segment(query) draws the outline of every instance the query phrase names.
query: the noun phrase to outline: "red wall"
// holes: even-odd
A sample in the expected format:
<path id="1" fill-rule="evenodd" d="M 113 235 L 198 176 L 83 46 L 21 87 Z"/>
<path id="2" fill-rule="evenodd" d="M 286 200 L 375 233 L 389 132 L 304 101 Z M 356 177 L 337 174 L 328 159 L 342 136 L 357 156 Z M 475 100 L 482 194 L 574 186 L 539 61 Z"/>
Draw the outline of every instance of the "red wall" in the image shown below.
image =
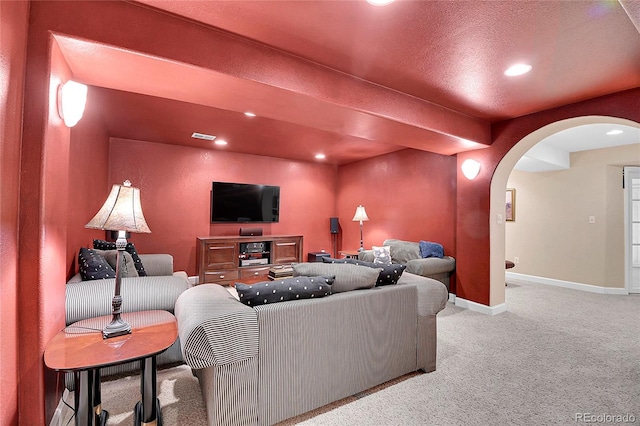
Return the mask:
<path id="1" fill-rule="evenodd" d="M 174 255 L 174 269 L 186 270 L 189 275 L 196 275 L 196 237 L 214 235 L 237 235 L 241 226 L 261 226 L 265 235 L 300 234 L 304 236 L 304 251 L 331 250 L 331 237 L 329 231 L 329 218 L 335 214 L 336 167 L 323 164 L 291 161 L 251 155 L 235 154 L 208 149 L 201 149 L 113 138 L 110 145 L 109 164 L 109 186 L 103 189 L 105 199 L 111 185 L 128 179 L 141 190 L 141 201 L 146 221 L 152 230 L 152 234 L 133 234 L 130 239 L 141 253 L 168 253 Z M 281 187 L 280 222 L 272 224 L 230 225 L 210 223 L 210 194 L 212 181 L 225 181 L 277 185 Z"/>
<path id="2" fill-rule="evenodd" d="M 613 115 L 640 121 L 640 89 L 507 121 L 493 127 L 493 146 L 484 150 L 457 156 L 459 161 L 477 155 L 487 172 L 472 183 L 457 175 L 457 186 L 435 173 L 455 173 L 451 158 L 419 153 L 429 159 L 423 163 L 404 152 L 346 166 L 337 173 L 332 167 L 249 156 L 239 157 L 195 149 L 175 153 L 167 146 L 142 149 L 149 143 L 112 143 L 110 154 L 123 162 L 109 161 L 109 175 L 105 180 L 103 161 L 95 173 L 104 194 L 85 202 L 90 219 L 113 183 L 128 178 L 142 189 L 143 205 L 153 234 L 133 237 L 142 251 L 168 251 L 176 256 L 176 265 L 193 273 L 194 255 L 188 252 L 197 235 L 236 233 L 231 227 L 209 226 L 206 202 L 210 180 L 241 180 L 280 184 L 285 194 L 294 194 L 283 207 L 293 212 L 266 232 L 305 234 L 305 252 L 329 248 L 328 217 L 339 215 L 343 229 L 345 249 L 356 247 L 360 239 L 357 224 L 350 221 L 358 202 L 366 206 L 371 220 L 365 224 L 365 244 L 382 241 L 387 234 L 408 239 L 442 239 L 446 249 L 457 257 L 458 295 L 487 305 L 489 296 L 489 218 L 488 203 L 490 178 L 502 156 L 523 136 L 555 120 L 589 114 Z M 68 214 L 81 195 L 70 195 L 71 179 L 84 173 L 68 169 L 71 156 L 87 157 L 71 148 L 76 136 L 62 125 L 55 112 L 55 87 L 70 75 L 58 51 L 50 52 L 50 30 L 199 64 L 199 45 L 183 46 L 163 31 L 149 38 L 154 29 L 163 27 L 150 18 L 152 12 L 121 2 L 2 2 L 2 63 L 12 67 L 7 74 L 2 68 L 2 78 L 11 77 L 0 90 L 2 137 L 2 274 L 2 295 L 8 295 L 8 301 L 3 299 L 1 350 L 3 398 L 19 384 L 19 423 L 35 425 L 46 424 L 58 399 L 55 383 L 46 380 L 42 357 L 45 345 L 64 324 L 64 286 L 76 248 L 69 247 L 90 240 L 92 234 L 76 233 L 77 226 L 86 223 L 80 212 L 72 225 Z M 25 105 L 21 159 L 15 156 L 22 123 L 19 110 L 22 74 L 26 72 L 24 97 Z M 204 27 L 187 28 L 191 23 L 163 15 L 159 19 L 177 32 L 184 29 L 192 33 L 204 31 Z M 419 184 L 423 191 L 403 192 L 409 178 L 412 185 L 423 176 L 443 180 L 441 185 Z M 2 402 L 2 422 L 15 420 L 15 397 L 10 396 Z M 17 183 L 16 161 L 20 161 L 19 217 L 16 223 L 16 190 L 5 187 L 5 178 Z M 26 4 L 30 4 L 27 67 L 23 63 Z M 15 226 L 19 223 L 19 283 L 15 282 L 15 272 L 9 268 L 16 263 Z M 19 362 L 16 379 L 14 326 L 19 323 Z M 438 192 L 447 185 L 458 190 L 455 198 Z M 386 176 L 397 185 L 380 182 L 379 176 Z M 402 209 L 382 200 L 390 196 Z M 191 192 L 191 183 L 206 194 Z M 443 207 L 458 212 L 447 217 Z M 378 221 L 382 219 L 390 231 L 384 231 Z M 87 134 L 101 133 L 99 129 L 91 128 Z M 17 306 L 11 306 L 11 298 L 18 298 Z M 129 31 L 113 31 L 123 25 Z M 454 226 L 445 224 L 457 218 Z M 361 164 L 369 164 L 377 173 Z"/>
<path id="3" fill-rule="evenodd" d="M 446 254 L 455 256 L 456 184 L 456 158 L 454 157 L 407 149 L 340 167 L 339 172 L 337 209 L 343 234 L 341 243 L 344 249 L 355 249 L 359 247 L 360 239 L 359 223 L 352 221 L 356 208 L 360 203 L 364 206 L 370 221 L 363 223 L 364 245 L 369 249 L 373 245 L 381 245 L 386 238 L 394 238 L 412 241 L 427 240 L 442 243 Z"/>
<path id="4" fill-rule="evenodd" d="M 92 89 L 90 86 L 87 95 L 88 100 L 84 115 L 77 125 L 71 129 L 71 137 L 69 149 L 69 177 L 68 200 L 67 235 L 67 254 L 66 267 L 68 278 L 77 272 L 77 256 L 80 247 L 91 247 L 93 238 L 104 239 L 106 232 L 84 228 L 90 219 L 96 214 L 106 199 L 111 183 L 108 179 L 109 137 L 99 113 L 99 106 L 92 102 Z"/>
<path id="5" fill-rule="evenodd" d="M 57 45 L 53 41 L 48 32 L 30 25 L 28 39 L 23 132 L 21 159 L 19 232 L 19 341 L 19 423 L 24 424 L 42 424 L 57 404 L 59 396 L 55 374 L 43 366 L 43 354 L 47 343 L 65 326 L 65 316 L 66 251 L 68 190 L 68 167 L 70 131 L 63 123 L 57 112 L 57 91 L 59 84 L 68 80 L 71 73 Z"/>
<path id="6" fill-rule="evenodd" d="M 19 367 L 18 338 L 18 230 L 20 156 L 23 95 L 26 53 L 29 2 L 0 2 L 0 183 L 0 296 L 2 303 L 0 310 L 0 399 L 2 407 L 0 411 L 0 426 L 8 426 L 18 423 L 18 399 Z"/>

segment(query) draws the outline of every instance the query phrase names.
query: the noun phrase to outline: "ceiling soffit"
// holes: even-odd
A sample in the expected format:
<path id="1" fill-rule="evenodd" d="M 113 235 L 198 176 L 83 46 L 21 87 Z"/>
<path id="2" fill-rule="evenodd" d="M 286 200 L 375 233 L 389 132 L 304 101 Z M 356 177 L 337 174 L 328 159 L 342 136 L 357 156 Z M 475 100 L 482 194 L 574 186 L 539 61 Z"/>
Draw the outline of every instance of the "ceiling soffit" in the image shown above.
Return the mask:
<path id="1" fill-rule="evenodd" d="M 249 110 L 262 117 L 364 140 L 429 151 L 445 155 L 485 147 L 490 143 L 490 126 L 486 122 L 423 100 L 394 91 L 271 49 L 266 50 L 275 61 L 268 66 L 263 63 L 265 58 L 244 65 L 241 74 L 236 67 L 212 66 L 198 66 L 109 45 L 57 34 L 55 38 L 69 64 L 75 79 L 91 85 L 214 107 L 218 109 L 241 112 Z M 264 56 L 264 47 L 258 49 L 255 43 L 240 40 L 212 30 L 212 36 L 218 38 L 217 43 L 244 43 L 243 48 L 262 52 L 248 57 Z M 272 71 L 260 73 L 247 73 L 246 69 L 253 67 Z"/>

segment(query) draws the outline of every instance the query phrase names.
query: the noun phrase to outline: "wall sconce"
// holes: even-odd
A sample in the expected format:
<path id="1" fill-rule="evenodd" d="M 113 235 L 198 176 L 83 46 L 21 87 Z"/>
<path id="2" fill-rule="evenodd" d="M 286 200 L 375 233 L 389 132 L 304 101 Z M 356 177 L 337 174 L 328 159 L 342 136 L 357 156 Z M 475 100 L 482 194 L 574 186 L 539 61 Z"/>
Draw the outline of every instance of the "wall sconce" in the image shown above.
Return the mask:
<path id="1" fill-rule="evenodd" d="M 462 163 L 461 168 L 464 175 L 467 179 L 472 180 L 476 178 L 479 173 L 481 165 L 477 160 L 467 159 Z"/>
<path id="2" fill-rule="evenodd" d="M 87 86 L 73 81 L 69 81 L 60 85 L 58 89 L 58 112 L 67 127 L 74 127 L 82 117 L 85 108 L 87 93 Z"/>

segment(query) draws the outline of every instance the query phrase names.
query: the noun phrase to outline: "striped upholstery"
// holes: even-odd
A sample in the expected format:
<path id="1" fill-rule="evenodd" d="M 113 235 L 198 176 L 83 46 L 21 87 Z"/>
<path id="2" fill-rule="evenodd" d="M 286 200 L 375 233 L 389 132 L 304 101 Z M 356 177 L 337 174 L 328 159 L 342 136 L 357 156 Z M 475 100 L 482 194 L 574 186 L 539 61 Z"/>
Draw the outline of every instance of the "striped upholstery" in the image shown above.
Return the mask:
<path id="1" fill-rule="evenodd" d="M 171 275 L 172 276 L 155 276 L 123 278 L 121 283 L 122 307 L 122 312 L 133 312 L 147 310 L 165 310 L 173 313 L 175 302 L 179 295 L 191 285 L 183 278 Z M 112 314 L 112 300 L 115 288 L 115 279 L 100 280 L 69 282 L 66 286 L 66 324 L 68 325 L 83 319 Z"/>
<path id="2" fill-rule="evenodd" d="M 194 287 L 183 293 L 176 302 L 176 314 L 185 362 L 194 369 L 201 385 L 209 419 L 216 419 L 215 424 L 232 426 L 255 425 L 257 421 L 258 345 L 258 327 L 256 311 L 238 301 L 221 286 L 214 284 L 207 284 Z"/>
<path id="3" fill-rule="evenodd" d="M 180 295 L 176 303 L 176 316 L 178 320 L 178 330 L 181 337 L 184 358 L 188 365 L 196 369 L 205 368 L 215 365 L 221 365 L 241 361 L 258 355 L 258 328 L 255 310 L 240 303 L 223 288 L 215 284 L 208 284 L 194 287 Z"/>
<path id="4" fill-rule="evenodd" d="M 436 313 L 443 308 L 448 296 L 443 284 L 435 280 L 408 274 L 402 284 L 339 293 L 320 299 L 298 300 L 249 308 L 236 300 L 223 287 L 213 284 L 197 286 L 184 292 L 175 305 L 184 359 L 196 371 L 207 407 L 209 425 L 270 425 L 362 391 L 415 370 L 434 371 L 436 356 Z"/>
<path id="5" fill-rule="evenodd" d="M 428 373 L 436 370 L 437 338 L 436 315 L 422 316 L 418 315 L 418 330 L 421 330 L 417 335 L 417 368 Z"/>
<path id="6" fill-rule="evenodd" d="M 200 383 L 210 425 L 231 426 L 245 426 L 256 425 L 258 421 L 258 402 L 257 379 L 258 361 L 257 356 L 246 360 L 222 365 L 217 365 L 204 369 L 195 370 L 195 374 L 198 378 Z"/>
<path id="7" fill-rule="evenodd" d="M 445 308 L 448 297 L 448 292 L 446 286 L 437 280 L 409 273 L 405 271 L 398 281 L 397 285 L 413 285 L 418 287 L 418 314 L 424 316 L 435 315 Z"/>
<path id="8" fill-rule="evenodd" d="M 176 300 L 180 294 L 190 287 L 186 273 L 182 272 L 173 272 L 173 256 L 166 254 L 141 254 L 140 257 L 149 276 L 139 277 L 123 278 L 121 283 L 122 307 L 122 312 L 132 312 L 150 310 L 165 310 L 173 313 Z M 100 316 L 112 314 L 112 300 L 115 288 L 115 279 L 85 281 L 77 274 L 68 281 L 65 291 L 66 326 L 84 319 Z M 173 345 L 157 357 L 157 365 L 184 363 L 179 338 Z M 101 369 L 102 377 L 139 370 L 139 361 L 117 365 Z M 66 387 L 73 391 L 73 375 L 69 373 L 65 378 Z"/>
<path id="9" fill-rule="evenodd" d="M 322 299 L 291 302 L 256 307 L 260 330 L 259 391 L 258 395 L 259 425 L 268 425 L 311 410 L 356 393 L 417 369 L 416 358 L 416 288 L 409 286 L 395 288 L 385 287 L 336 294 Z"/>

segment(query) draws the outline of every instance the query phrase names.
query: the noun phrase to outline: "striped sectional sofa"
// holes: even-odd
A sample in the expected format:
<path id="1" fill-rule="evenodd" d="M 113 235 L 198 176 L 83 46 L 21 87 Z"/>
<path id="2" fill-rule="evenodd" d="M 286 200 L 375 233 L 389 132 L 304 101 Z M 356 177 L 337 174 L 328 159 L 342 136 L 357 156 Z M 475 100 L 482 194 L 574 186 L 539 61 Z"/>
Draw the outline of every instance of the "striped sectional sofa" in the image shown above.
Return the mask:
<path id="1" fill-rule="evenodd" d="M 416 370 L 434 371 L 436 367 L 436 314 L 444 308 L 448 297 L 446 287 L 439 281 L 404 272 L 397 284 L 336 293 L 317 299 L 295 300 L 250 307 L 239 302 L 232 294 L 232 288 L 211 284 L 195 286 L 181 294 L 176 303 L 176 314 L 184 359 L 198 377 L 205 402 L 210 425 L 271 425 L 357 393 Z"/>
<path id="2" fill-rule="evenodd" d="M 179 295 L 190 287 L 187 274 L 183 271 L 173 272 L 173 257 L 168 254 L 139 254 L 147 276 L 122 278 L 121 287 L 121 294 L 123 299 L 122 312 L 134 312 L 148 310 L 164 310 L 174 313 L 175 303 Z M 112 311 L 112 302 L 115 286 L 115 279 L 106 279 L 83 281 L 79 273 L 66 282 L 66 325 L 85 319 L 99 316 L 110 315 Z M 157 357 L 158 365 L 183 363 L 180 344 L 178 339 L 171 347 Z M 134 362 L 100 369 L 102 377 L 138 370 L 139 362 Z M 68 388 L 73 390 L 73 375 L 68 373 L 65 381 Z"/>

